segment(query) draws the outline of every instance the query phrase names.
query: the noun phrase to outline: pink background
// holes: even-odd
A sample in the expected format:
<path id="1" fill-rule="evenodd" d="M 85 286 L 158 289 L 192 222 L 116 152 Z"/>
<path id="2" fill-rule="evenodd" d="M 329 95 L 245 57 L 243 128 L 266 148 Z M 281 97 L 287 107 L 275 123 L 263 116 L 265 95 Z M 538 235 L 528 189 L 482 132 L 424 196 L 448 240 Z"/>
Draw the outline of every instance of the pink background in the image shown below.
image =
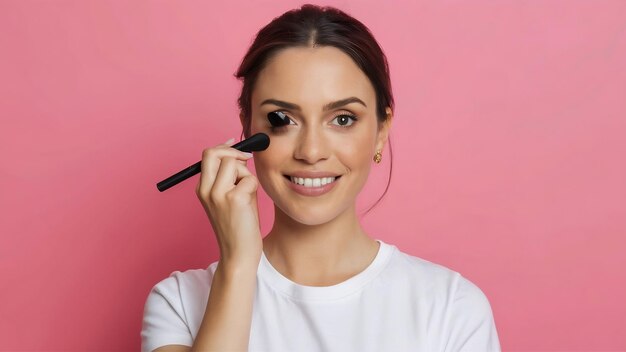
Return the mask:
<path id="1" fill-rule="evenodd" d="M 362 220 L 368 232 L 409 253 L 457 270 L 483 289 L 491 302 L 503 350 L 626 350 L 626 206 L 626 1 L 561 1 L 338 1 L 331 3 L 360 19 L 372 30 L 388 56 L 397 106 L 391 139 L 394 150 L 393 176 L 387 197 Z M 240 135 L 236 98 L 241 84 L 232 76 L 257 30 L 283 12 L 302 3 L 289 1 L 79 1 L 1 1 L 0 6 L 0 287 L 0 341 L 2 350 L 139 350 L 142 308 L 150 288 L 175 270 L 204 268 L 219 257 L 211 226 L 194 192 L 197 176 L 165 192 L 158 192 L 155 183 L 200 159 L 202 149 Z M 366 210 L 384 192 L 389 168 L 388 148 L 359 199 L 359 209 Z M 273 217 L 270 198 L 261 190 L 260 197 L 263 234 L 270 229 Z"/>

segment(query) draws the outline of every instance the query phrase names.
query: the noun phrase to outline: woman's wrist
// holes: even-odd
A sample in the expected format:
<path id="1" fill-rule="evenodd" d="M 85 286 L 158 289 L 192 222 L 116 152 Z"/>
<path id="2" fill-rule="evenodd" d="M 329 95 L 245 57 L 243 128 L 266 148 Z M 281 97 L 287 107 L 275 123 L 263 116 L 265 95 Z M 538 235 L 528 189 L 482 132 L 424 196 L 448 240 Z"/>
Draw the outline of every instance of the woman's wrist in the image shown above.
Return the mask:
<path id="1" fill-rule="evenodd" d="M 240 278 L 245 277 L 256 276 L 258 268 L 259 262 L 258 260 L 232 260 L 220 259 L 216 271 L 220 272 L 225 279 Z"/>

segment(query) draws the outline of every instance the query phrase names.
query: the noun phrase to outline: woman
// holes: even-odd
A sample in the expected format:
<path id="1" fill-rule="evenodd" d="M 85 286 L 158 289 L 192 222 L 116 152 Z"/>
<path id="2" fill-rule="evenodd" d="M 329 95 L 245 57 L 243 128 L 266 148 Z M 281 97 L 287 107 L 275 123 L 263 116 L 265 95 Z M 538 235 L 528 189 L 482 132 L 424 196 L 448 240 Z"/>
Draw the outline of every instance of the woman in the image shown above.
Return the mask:
<path id="1" fill-rule="evenodd" d="M 275 19 L 259 32 L 235 76 L 244 82 L 239 102 L 241 123 L 246 138 L 262 131 L 272 139 L 269 148 L 254 155 L 258 180 L 245 166 L 251 156 L 229 147 L 234 140 L 203 150 L 202 172 L 196 191 L 213 227 L 220 248 L 220 260 L 203 269 L 176 272 L 156 285 L 146 299 L 142 335 L 142 351 L 206 351 L 492 351 L 500 348 L 489 302 L 480 289 L 458 273 L 444 267 L 401 252 L 394 246 L 373 238 L 361 228 L 355 209 L 356 199 L 367 179 L 372 161 L 380 162 L 393 117 L 393 100 L 386 58 L 368 29 L 357 20 L 334 8 L 305 5 Z M 275 204 L 275 220 L 271 231 L 264 237 L 260 234 L 256 192 L 259 182 Z M 279 111 L 289 118 L 289 125 L 273 126 L 268 119 L 268 113 Z"/>

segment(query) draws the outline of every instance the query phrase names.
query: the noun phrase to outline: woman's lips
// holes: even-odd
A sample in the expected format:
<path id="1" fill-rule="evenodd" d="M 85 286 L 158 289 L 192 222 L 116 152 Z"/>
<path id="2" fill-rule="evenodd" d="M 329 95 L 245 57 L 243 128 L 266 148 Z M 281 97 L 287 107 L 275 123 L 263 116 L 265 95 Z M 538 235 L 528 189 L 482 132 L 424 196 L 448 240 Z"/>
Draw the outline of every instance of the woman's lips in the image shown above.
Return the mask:
<path id="1" fill-rule="evenodd" d="M 317 187 L 306 187 L 302 185 L 292 182 L 289 176 L 285 175 L 284 178 L 288 184 L 291 189 L 300 194 L 306 196 L 319 196 L 329 192 L 329 191 L 333 189 L 335 185 L 340 180 L 341 176 L 336 177 L 334 181 L 325 185 Z"/>

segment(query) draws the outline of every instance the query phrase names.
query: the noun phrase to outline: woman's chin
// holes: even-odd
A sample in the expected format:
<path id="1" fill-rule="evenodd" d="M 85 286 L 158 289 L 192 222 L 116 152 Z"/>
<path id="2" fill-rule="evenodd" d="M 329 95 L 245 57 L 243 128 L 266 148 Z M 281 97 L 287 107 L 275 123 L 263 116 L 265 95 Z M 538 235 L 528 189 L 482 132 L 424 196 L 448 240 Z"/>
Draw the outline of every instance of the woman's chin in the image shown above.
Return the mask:
<path id="1" fill-rule="evenodd" d="M 331 221 L 338 215 L 330 212 L 328 207 L 299 207 L 296 209 L 290 209 L 289 206 L 285 208 L 278 206 L 282 211 L 284 215 L 292 219 L 293 221 L 301 224 L 311 226 L 320 225 Z"/>

